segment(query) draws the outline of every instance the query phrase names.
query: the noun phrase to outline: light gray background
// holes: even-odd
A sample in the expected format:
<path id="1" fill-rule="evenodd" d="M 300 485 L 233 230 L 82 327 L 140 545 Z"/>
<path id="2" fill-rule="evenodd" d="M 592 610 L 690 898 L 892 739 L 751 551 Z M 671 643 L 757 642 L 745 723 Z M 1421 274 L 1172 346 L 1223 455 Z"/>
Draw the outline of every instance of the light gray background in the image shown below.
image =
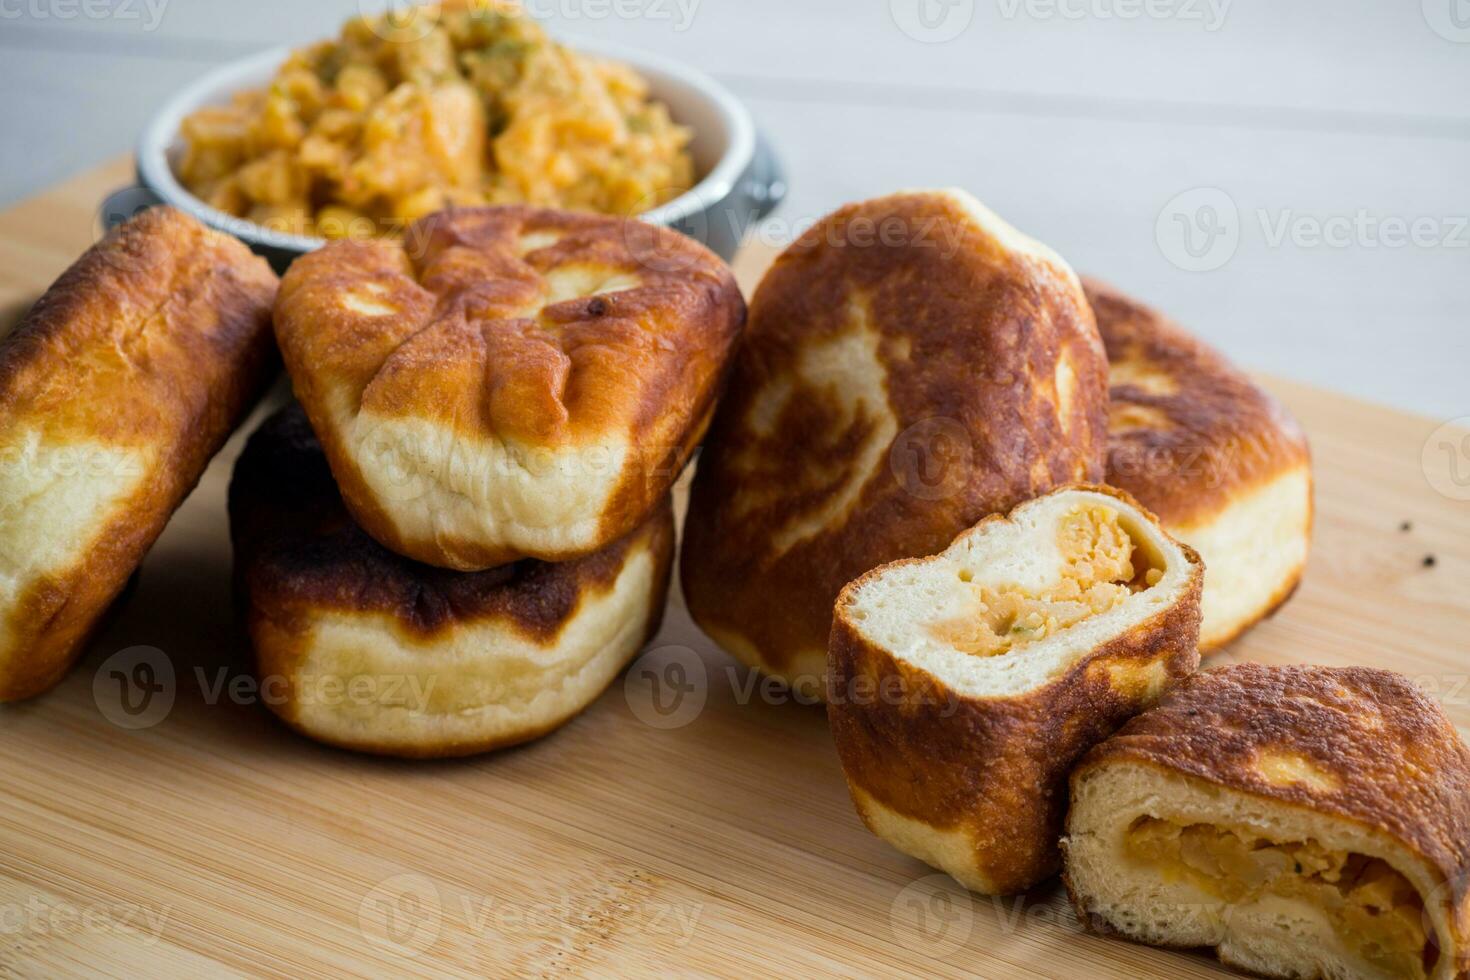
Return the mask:
<path id="1" fill-rule="evenodd" d="M 790 167 L 792 195 L 767 234 L 778 238 L 846 201 L 906 187 L 953 184 L 966 187 L 1023 230 L 1050 243 L 1076 266 L 1151 299 L 1249 366 L 1447 419 L 1470 414 L 1470 322 L 1465 294 L 1470 272 L 1470 0 L 1107 0 L 528 0 L 557 35 L 605 37 L 686 60 L 721 78 L 748 103 Z M 344 17 L 385 0 L 0 0 L 0 203 L 9 202 L 129 148 L 154 106 L 212 65 L 270 46 L 334 34 Z M 1212 218 L 1223 232 L 1195 272 L 1180 236 Z"/>

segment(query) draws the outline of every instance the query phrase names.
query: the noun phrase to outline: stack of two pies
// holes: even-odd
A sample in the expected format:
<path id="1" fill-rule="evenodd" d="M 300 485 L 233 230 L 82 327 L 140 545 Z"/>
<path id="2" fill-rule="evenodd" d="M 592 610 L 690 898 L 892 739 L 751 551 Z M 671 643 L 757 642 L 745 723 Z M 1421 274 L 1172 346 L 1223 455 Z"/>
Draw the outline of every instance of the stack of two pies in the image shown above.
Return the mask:
<path id="1" fill-rule="evenodd" d="M 360 750 L 416 757 L 463 755 L 524 741 L 558 727 L 594 700 L 659 626 L 675 543 L 670 490 L 708 422 L 746 311 L 731 273 L 714 255 L 678 234 L 629 221 L 524 208 L 447 211 L 418 223 L 402 241 L 339 242 L 298 261 L 284 279 L 275 312 L 276 335 L 299 403 L 270 418 L 252 438 L 237 467 L 229 498 L 239 586 L 260 672 L 287 693 L 274 708 L 289 724 L 317 739 Z"/>

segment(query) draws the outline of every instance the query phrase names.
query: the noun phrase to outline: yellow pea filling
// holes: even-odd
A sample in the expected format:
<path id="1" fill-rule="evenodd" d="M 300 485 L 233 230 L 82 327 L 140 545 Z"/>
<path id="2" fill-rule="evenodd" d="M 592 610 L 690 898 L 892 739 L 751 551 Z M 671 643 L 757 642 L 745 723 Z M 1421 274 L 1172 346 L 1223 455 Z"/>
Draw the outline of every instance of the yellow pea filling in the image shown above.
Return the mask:
<path id="1" fill-rule="evenodd" d="M 1269 895 L 1306 901 L 1323 910 L 1342 942 L 1370 965 L 1396 976 L 1423 978 L 1432 970 L 1438 949 L 1431 942 L 1421 897 L 1410 882 L 1383 860 L 1348 851 L 1329 850 L 1313 839 L 1277 844 L 1247 830 L 1204 824 L 1183 825 L 1150 816 L 1137 820 L 1124 839 L 1129 856 L 1159 868 L 1166 881 L 1186 881 L 1219 900 L 1239 906 Z"/>
<path id="2" fill-rule="evenodd" d="M 1078 504 L 1063 518 L 1058 529 L 1058 543 L 1064 563 L 1060 580 L 1039 592 L 1019 587 L 974 586 L 973 603 L 963 616 L 935 623 L 931 628 L 935 638 L 962 652 L 978 656 L 998 656 L 1046 638 L 1122 604 L 1130 595 L 1157 584 L 1163 576 L 1160 568 L 1135 568 L 1135 543 L 1119 521 L 1117 512 L 1099 504 Z M 968 573 L 961 572 L 962 580 L 969 582 Z"/>

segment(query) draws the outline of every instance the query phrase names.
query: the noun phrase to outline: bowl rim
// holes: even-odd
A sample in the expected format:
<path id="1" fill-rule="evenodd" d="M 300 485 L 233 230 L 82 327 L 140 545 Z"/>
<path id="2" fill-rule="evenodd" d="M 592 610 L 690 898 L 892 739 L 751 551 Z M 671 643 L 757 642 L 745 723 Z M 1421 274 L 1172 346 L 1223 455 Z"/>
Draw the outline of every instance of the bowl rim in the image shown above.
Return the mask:
<path id="1" fill-rule="evenodd" d="M 270 72 L 282 65 L 294 47 L 279 46 L 220 65 L 184 87 L 164 104 L 146 126 L 138 142 L 136 158 L 139 181 L 163 201 L 192 215 L 212 227 L 227 231 L 250 243 L 303 254 L 324 246 L 328 239 L 281 232 L 213 208 L 184 187 L 172 170 L 167 151 L 178 135 L 184 118 L 219 93 L 237 91 L 249 85 L 248 78 Z M 558 36 L 556 42 L 597 57 L 623 62 L 637 70 L 647 69 L 688 87 L 710 103 L 725 122 L 729 141 L 716 165 L 693 188 L 666 204 L 637 216 L 640 221 L 667 226 L 691 218 L 730 196 L 755 158 L 757 144 L 753 119 L 748 109 L 724 86 L 699 69 L 666 57 L 598 39 Z"/>

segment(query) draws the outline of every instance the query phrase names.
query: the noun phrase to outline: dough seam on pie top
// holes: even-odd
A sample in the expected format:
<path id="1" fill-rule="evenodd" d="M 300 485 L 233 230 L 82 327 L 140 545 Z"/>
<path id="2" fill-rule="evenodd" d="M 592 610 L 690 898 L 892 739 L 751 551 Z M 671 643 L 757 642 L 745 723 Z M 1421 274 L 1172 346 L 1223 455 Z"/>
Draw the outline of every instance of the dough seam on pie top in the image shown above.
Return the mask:
<path id="1" fill-rule="evenodd" d="M 430 218 L 402 243 L 330 246 L 292 277 L 286 299 L 285 345 L 307 408 L 334 430 L 327 449 L 350 484 L 344 490 L 359 519 L 391 546 L 431 563 L 470 571 L 520 556 L 565 561 L 625 531 L 675 476 L 664 462 L 683 462 L 744 316 L 733 278 L 710 252 L 670 231 L 611 219 L 512 209 L 482 209 Z M 669 269 L 643 254 L 647 234 L 657 252 L 681 266 Z"/>
<path id="2" fill-rule="evenodd" d="M 668 349 L 671 345 L 658 339 L 669 331 L 648 329 L 659 321 L 641 311 L 618 316 L 617 306 L 630 295 L 671 289 L 691 293 L 705 277 L 688 284 L 657 270 L 648 277 L 636 260 L 606 261 L 573 255 L 542 268 L 527 259 L 585 231 L 540 229 L 509 237 L 515 240 L 514 257 L 525 277 L 506 277 L 537 292 L 518 307 L 510 304 L 483 312 L 474 309 L 478 292 L 473 285 L 454 284 L 445 292 L 424 284 L 437 273 L 444 255 L 460 250 L 476 253 L 495 251 L 460 242 L 439 251 L 428 261 L 418 261 L 408 245 L 392 243 L 405 260 L 398 269 L 360 270 L 367 281 L 340 290 L 355 314 L 373 319 L 398 315 L 406 311 L 385 300 L 393 291 L 382 279 L 393 275 L 427 293 L 433 306 L 381 355 L 381 363 L 362 387 L 354 414 L 361 414 L 370 389 L 403 360 L 405 350 L 436 329 L 477 332 L 479 344 L 488 345 L 494 339 L 523 340 L 538 352 L 561 361 L 552 400 L 566 418 L 552 420 L 564 425 L 575 420 L 565 398 L 587 366 L 578 363 L 574 354 L 585 345 L 630 350 L 652 343 Z M 605 337 L 568 337 L 578 329 L 600 321 L 632 323 L 643 336 L 634 344 L 611 342 Z M 486 357 L 484 388 L 489 391 L 505 378 L 514 378 L 516 373 L 498 374 L 492 357 Z M 589 308 L 583 315 L 552 319 L 547 313 L 586 300 Z M 482 421 L 497 429 L 501 422 L 487 406 L 481 405 Z M 606 240 L 592 236 L 592 246 Z"/>

